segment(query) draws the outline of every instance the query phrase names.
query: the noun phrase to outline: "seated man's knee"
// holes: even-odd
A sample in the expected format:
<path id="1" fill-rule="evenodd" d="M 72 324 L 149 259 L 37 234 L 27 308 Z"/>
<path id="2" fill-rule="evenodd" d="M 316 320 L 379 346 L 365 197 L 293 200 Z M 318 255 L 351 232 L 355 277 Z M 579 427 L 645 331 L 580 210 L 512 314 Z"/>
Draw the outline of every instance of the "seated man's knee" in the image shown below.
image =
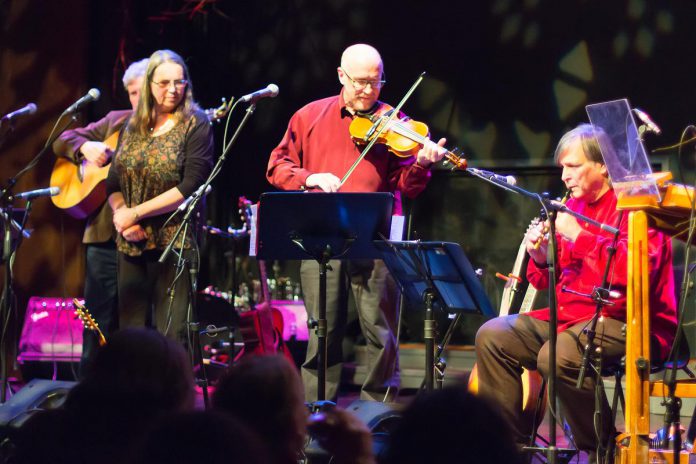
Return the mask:
<path id="1" fill-rule="evenodd" d="M 493 318 L 484 323 L 477 331 L 475 339 L 475 345 L 478 347 L 485 347 L 494 344 L 499 345 L 500 343 L 501 337 L 504 337 L 507 325 L 501 323 L 503 318 Z"/>
<path id="2" fill-rule="evenodd" d="M 571 371 L 577 369 L 578 365 L 578 360 L 573 352 L 566 349 L 567 347 L 562 344 L 564 343 L 557 343 L 556 360 L 556 369 L 557 373 Z M 549 356 L 549 343 L 547 342 L 542 347 L 537 356 L 537 368 L 543 377 L 547 377 L 550 369 Z"/>

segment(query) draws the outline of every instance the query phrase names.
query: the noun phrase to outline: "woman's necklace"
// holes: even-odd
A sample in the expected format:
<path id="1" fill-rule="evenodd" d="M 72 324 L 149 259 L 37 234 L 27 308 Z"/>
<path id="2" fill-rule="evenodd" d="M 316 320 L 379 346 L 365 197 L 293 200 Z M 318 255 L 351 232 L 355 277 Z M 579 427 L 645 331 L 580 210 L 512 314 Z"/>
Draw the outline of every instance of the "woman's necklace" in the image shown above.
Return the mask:
<path id="1" fill-rule="evenodd" d="M 150 128 L 150 136 L 155 137 L 161 135 L 167 132 L 173 128 L 176 123 L 176 120 L 173 114 L 168 114 L 165 121 L 158 126 L 157 124 L 153 127 Z"/>

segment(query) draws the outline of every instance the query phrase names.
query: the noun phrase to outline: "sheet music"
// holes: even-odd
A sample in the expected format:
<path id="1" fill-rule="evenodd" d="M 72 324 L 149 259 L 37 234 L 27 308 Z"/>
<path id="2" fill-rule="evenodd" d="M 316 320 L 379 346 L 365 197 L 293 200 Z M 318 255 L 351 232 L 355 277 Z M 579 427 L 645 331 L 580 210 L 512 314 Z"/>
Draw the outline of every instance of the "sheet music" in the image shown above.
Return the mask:
<path id="1" fill-rule="evenodd" d="M 249 225 L 250 229 L 249 234 L 250 239 L 249 242 L 249 256 L 256 256 L 257 248 L 257 217 L 258 203 L 250 206 L 251 219 Z"/>
<path id="2" fill-rule="evenodd" d="M 394 215 L 392 218 L 390 233 L 390 241 L 399 241 L 403 240 L 404 227 L 405 221 L 405 217 L 401 216 Z"/>

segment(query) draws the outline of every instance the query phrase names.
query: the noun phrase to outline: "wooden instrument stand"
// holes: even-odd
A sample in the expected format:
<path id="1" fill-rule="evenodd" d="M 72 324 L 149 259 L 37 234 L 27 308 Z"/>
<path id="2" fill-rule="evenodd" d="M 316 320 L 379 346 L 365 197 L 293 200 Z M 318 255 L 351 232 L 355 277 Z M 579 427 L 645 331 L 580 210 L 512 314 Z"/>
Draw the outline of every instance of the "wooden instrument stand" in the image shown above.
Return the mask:
<path id="1" fill-rule="evenodd" d="M 626 390 L 625 433 L 618 436 L 615 459 L 618 464 L 673 463 L 673 450 L 650 450 L 650 396 L 663 396 L 667 390 L 663 382 L 650 382 L 650 338 L 649 307 L 648 226 L 649 216 L 653 226 L 677 238 L 686 239 L 684 231 L 688 228 L 688 217 L 691 207 L 689 196 L 694 194 L 692 187 L 665 183 L 672 178 L 671 173 L 659 173 L 654 175 L 663 194 L 663 200 L 658 204 L 651 200 L 644 201 L 639 197 L 619 197 L 617 208 L 632 210 L 629 214 L 628 230 L 627 283 Z M 696 396 L 696 383 L 692 380 L 678 380 L 676 394 L 680 397 Z M 679 464 L 687 464 L 692 461 L 690 452 L 681 451 Z"/>

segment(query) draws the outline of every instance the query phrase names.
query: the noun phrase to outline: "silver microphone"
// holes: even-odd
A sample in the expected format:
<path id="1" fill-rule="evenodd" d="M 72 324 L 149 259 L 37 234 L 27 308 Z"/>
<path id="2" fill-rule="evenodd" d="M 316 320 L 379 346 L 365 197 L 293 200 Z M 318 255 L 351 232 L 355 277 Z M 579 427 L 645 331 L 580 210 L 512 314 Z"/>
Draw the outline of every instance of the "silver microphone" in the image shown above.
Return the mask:
<path id="1" fill-rule="evenodd" d="M 661 129 L 653 121 L 649 115 L 643 111 L 638 108 L 633 108 L 633 110 L 636 115 L 645 126 L 647 130 L 659 135 L 661 134 Z"/>
<path id="2" fill-rule="evenodd" d="M 33 103 L 29 103 L 23 107 L 8 114 L 2 117 L 1 121 L 11 121 L 16 118 L 26 115 L 34 114 L 37 110 L 37 105 Z"/>
<path id="3" fill-rule="evenodd" d="M 84 96 L 79 99 L 65 110 L 64 114 L 74 113 L 78 111 L 85 105 L 99 99 L 101 94 L 99 90 L 95 88 L 91 88 Z"/>
<path id="4" fill-rule="evenodd" d="M 31 200 L 37 197 L 46 196 L 54 196 L 60 194 L 60 188 L 55 186 L 47 188 L 39 189 L 20 193 L 13 195 L 14 199 L 18 199 Z"/>
<path id="5" fill-rule="evenodd" d="M 279 87 L 274 84 L 270 84 L 265 88 L 257 91 L 246 95 L 240 98 L 240 102 L 251 102 L 253 103 L 262 98 L 266 98 L 267 97 L 272 98 L 277 96 L 279 92 Z"/>
<path id="6" fill-rule="evenodd" d="M 485 178 L 491 180 L 495 180 L 511 185 L 517 185 L 517 181 L 515 177 L 510 175 L 506 176 L 503 176 L 490 171 L 482 170 L 474 168 L 467 168 L 467 171 L 477 176 Z"/>
<path id="7" fill-rule="evenodd" d="M 182 202 L 176 209 L 181 212 L 187 209 L 188 205 L 196 198 L 200 197 L 202 192 L 203 187 L 203 183 L 196 191 Z M 207 185 L 204 195 L 209 194 L 212 189 L 211 185 Z"/>

